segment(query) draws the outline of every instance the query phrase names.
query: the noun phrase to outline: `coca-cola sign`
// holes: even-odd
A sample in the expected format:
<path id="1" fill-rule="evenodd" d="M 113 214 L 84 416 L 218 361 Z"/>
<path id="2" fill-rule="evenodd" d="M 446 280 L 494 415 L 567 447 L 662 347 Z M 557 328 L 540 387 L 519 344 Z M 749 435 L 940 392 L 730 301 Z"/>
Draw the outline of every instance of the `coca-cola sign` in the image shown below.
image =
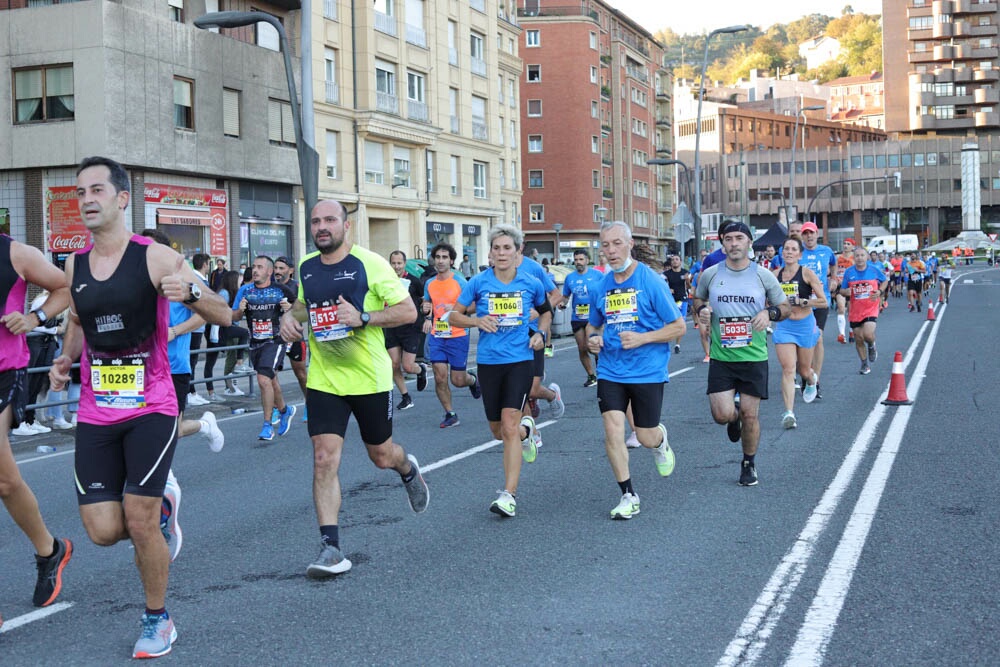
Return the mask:
<path id="1" fill-rule="evenodd" d="M 46 189 L 46 197 L 49 233 L 48 240 L 48 247 L 51 252 L 60 253 L 72 252 L 83 248 L 90 242 L 90 234 L 83 222 L 80 214 L 76 191 L 76 186 L 51 186 Z"/>
<path id="2" fill-rule="evenodd" d="M 147 203 L 157 203 L 167 205 L 195 206 L 226 207 L 228 202 L 227 193 L 223 190 L 192 187 L 155 183 L 146 183 L 144 190 L 144 198 Z"/>
<path id="3" fill-rule="evenodd" d="M 90 241 L 90 234 L 73 234 L 71 235 L 53 234 L 50 243 L 50 249 L 54 252 L 72 252 L 83 249 Z"/>

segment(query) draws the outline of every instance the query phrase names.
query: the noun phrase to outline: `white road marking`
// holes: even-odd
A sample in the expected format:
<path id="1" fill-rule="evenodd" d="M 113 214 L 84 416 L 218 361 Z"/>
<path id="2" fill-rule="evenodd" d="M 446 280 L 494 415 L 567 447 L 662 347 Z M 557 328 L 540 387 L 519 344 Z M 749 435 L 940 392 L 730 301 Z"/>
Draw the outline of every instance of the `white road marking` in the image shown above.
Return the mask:
<path id="1" fill-rule="evenodd" d="M 426 473 L 443 467 L 478 453 L 502 444 L 502 441 L 495 439 L 445 458 L 437 461 L 428 465 L 421 465 L 420 468 L 421 473 Z M 556 423 L 553 419 L 536 425 L 539 430 L 551 424 Z"/>
<path id="2" fill-rule="evenodd" d="M 0 634 L 6 633 L 27 624 L 44 618 L 72 607 L 74 603 L 66 602 L 60 602 L 51 605 L 14 618 L 5 619 L 3 624 L 0 628 Z"/>

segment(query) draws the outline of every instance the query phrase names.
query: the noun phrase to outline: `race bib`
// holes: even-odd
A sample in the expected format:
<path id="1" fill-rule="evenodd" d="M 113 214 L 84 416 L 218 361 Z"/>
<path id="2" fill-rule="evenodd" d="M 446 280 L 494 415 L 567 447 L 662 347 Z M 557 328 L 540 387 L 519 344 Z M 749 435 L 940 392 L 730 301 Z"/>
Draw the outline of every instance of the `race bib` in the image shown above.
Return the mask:
<path id="1" fill-rule="evenodd" d="M 141 357 L 124 359 L 96 359 L 91 362 L 91 385 L 97 407 L 115 409 L 132 409 L 146 407 L 144 388 L 145 373 L 144 361 Z"/>
<path id="2" fill-rule="evenodd" d="M 576 319 L 580 320 L 585 319 L 589 319 L 590 304 L 588 302 L 584 303 L 574 304 L 574 315 Z"/>
<path id="3" fill-rule="evenodd" d="M 452 327 L 447 321 L 443 321 L 439 319 L 435 319 L 433 323 L 433 334 L 435 338 L 448 338 L 452 337 Z"/>
<path id="4" fill-rule="evenodd" d="M 348 326 L 340 322 L 338 318 L 338 309 L 335 304 L 331 305 L 310 306 L 309 311 L 310 326 L 315 339 L 319 342 L 325 342 L 343 339 L 353 335 L 353 330 Z"/>
<path id="5" fill-rule="evenodd" d="M 252 328 L 251 335 L 254 340 L 271 340 L 274 336 L 272 320 L 256 320 L 252 320 Z"/>
<path id="6" fill-rule="evenodd" d="M 794 282 L 790 282 L 788 283 L 782 282 L 781 285 L 783 293 L 788 297 L 792 297 L 798 293 L 798 284 Z"/>
<path id="7" fill-rule="evenodd" d="M 629 324 L 638 321 L 637 291 L 633 288 L 616 288 L 606 293 L 605 303 L 606 320 L 608 324 L 616 325 Z"/>
<path id="8" fill-rule="evenodd" d="M 873 298 L 873 292 L 872 285 L 868 282 L 855 282 L 857 283 L 852 283 L 851 288 L 852 299 L 863 300 Z"/>
<path id="9" fill-rule="evenodd" d="M 521 292 L 502 292 L 500 293 L 488 293 L 487 298 L 487 315 L 496 318 L 496 326 L 503 327 L 519 326 L 523 324 L 523 298 Z"/>
<path id="10" fill-rule="evenodd" d="M 720 342 L 721 347 L 726 348 L 736 348 L 748 346 L 752 343 L 752 337 L 753 331 L 750 316 L 740 316 L 736 317 L 723 317 L 719 319 Z"/>

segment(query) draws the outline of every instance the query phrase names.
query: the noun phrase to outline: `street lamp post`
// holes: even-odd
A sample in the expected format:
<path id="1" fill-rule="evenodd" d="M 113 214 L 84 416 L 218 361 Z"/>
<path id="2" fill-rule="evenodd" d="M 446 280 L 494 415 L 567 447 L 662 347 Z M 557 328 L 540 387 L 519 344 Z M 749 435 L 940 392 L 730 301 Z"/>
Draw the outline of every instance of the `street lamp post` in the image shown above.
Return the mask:
<path id="1" fill-rule="evenodd" d="M 805 112 L 825 109 L 824 105 L 812 105 L 801 108 L 796 112 L 792 140 L 790 179 L 790 188 L 789 197 L 793 203 L 791 209 L 786 209 L 786 220 L 790 222 L 797 218 L 797 208 L 795 204 L 796 198 L 795 184 L 796 162 L 796 147 L 798 140 L 798 132 L 799 118 L 804 116 Z M 803 134 L 803 150 L 805 149 L 804 142 L 804 131 Z"/>
<path id="2" fill-rule="evenodd" d="M 305 205 L 305 214 L 308 219 L 318 199 L 318 153 L 313 145 L 307 145 L 303 137 L 302 118 L 297 93 L 288 40 L 283 25 L 276 17 L 261 11 L 250 12 L 232 11 L 207 13 L 194 20 L 194 25 L 200 29 L 219 28 L 235 28 L 263 22 L 275 28 L 279 36 L 280 49 L 283 56 L 291 109 L 298 161 Z"/>
<path id="3" fill-rule="evenodd" d="M 654 158 L 647 161 L 646 165 L 657 166 L 679 165 L 683 170 L 686 189 L 685 201 L 690 207 L 691 203 L 691 182 L 689 169 L 684 162 L 674 159 Z M 700 213 L 696 211 L 694 214 L 694 224 L 696 248 L 700 238 Z M 680 254 L 683 262 L 684 254 L 684 244 L 680 243 L 681 250 Z"/>
<path id="4" fill-rule="evenodd" d="M 764 195 L 773 196 L 779 196 L 781 199 L 781 203 L 782 209 L 785 209 L 787 214 L 786 200 L 783 192 L 775 190 L 758 190 L 758 196 Z"/>
<path id="5" fill-rule="evenodd" d="M 705 90 L 705 79 L 707 67 L 709 44 L 713 36 L 720 34 L 730 34 L 745 31 L 749 28 L 745 25 L 736 25 L 713 30 L 706 36 L 703 60 L 699 85 L 699 90 L 696 120 L 694 177 L 695 181 L 694 220 L 694 237 L 696 250 L 701 248 L 701 193 L 700 160 L 701 116 Z"/>
<path id="6" fill-rule="evenodd" d="M 556 222 L 551 226 L 555 233 L 555 242 L 554 263 L 560 263 L 560 233 L 563 226 L 561 223 Z"/>

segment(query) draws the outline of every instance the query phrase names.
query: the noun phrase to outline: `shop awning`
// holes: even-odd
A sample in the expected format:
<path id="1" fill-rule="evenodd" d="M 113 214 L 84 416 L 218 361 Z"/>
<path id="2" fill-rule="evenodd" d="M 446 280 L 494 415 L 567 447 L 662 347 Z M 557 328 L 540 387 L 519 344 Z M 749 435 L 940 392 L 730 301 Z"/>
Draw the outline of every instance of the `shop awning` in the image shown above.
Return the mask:
<path id="1" fill-rule="evenodd" d="M 164 208 L 158 208 L 156 212 L 158 224 L 173 225 L 209 226 L 211 223 L 211 212 L 207 210 L 174 209 Z"/>

